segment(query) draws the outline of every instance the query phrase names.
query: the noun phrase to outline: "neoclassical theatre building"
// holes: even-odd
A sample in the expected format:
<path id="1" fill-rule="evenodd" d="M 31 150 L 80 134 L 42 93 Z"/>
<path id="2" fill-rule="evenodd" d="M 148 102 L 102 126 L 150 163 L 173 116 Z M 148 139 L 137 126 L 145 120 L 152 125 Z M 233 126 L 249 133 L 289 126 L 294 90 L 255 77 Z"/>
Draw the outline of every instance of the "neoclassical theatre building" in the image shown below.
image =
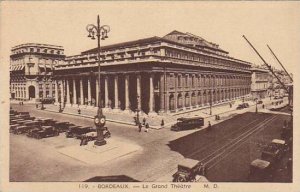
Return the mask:
<path id="1" fill-rule="evenodd" d="M 90 109 L 98 105 L 98 98 L 99 84 L 100 82 L 101 102 L 102 107 L 113 111 L 126 112 L 134 111 L 138 109 L 143 113 L 148 114 L 157 114 L 175 113 L 184 110 L 190 110 L 223 103 L 240 98 L 248 96 L 251 90 L 251 63 L 233 58 L 229 56 L 227 51 L 222 50 L 217 44 L 209 42 L 202 38 L 192 34 L 174 31 L 163 37 L 153 37 L 111 45 L 101 47 L 101 81 L 98 83 L 98 71 L 97 48 L 85 51 L 78 55 L 70 56 L 66 57 L 63 64 L 55 65 L 53 76 L 55 92 L 55 103 L 62 103 L 66 106 L 85 106 Z"/>

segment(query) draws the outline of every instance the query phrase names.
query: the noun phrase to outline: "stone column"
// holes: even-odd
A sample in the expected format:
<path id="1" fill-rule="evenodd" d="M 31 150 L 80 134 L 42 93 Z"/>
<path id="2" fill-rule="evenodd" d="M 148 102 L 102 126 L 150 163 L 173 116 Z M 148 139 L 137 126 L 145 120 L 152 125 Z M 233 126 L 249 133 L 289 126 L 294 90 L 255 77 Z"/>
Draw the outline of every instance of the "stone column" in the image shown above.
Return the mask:
<path id="1" fill-rule="evenodd" d="M 63 105 L 64 101 L 64 82 L 62 79 L 60 82 L 61 87 L 60 85 L 61 95 L 61 102 Z"/>
<path id="2" fill-rule="evenodd" d="M 177 112 L 178 100 L 178 78 L 176 74 L 174 74 L 174 89 L 175 87 L 174 102 L 175 103 L 174 106 L 175 112 Z"/>
<path id="3" fill-rule="evenodd" d="M 108 108 L 109 107 L 108 96 L 108 76 L 105 76 L 105 86 L 104 84 L 105 88 L 105 108 Z"/>
<path id="4" fill-rule="evenodd" d="M 42 83 L 43 89 L 43 97 L 41 98 L 46 98 L 46 80 L 43 80 L 43 85 Z"/>
<path id="5" fill-rule="evenodd" d="M 165 87 L 164 84 L 164 74 L 160 74 L 159 88 L 160 96 L 160 111 L 159 111 L 161 114 L 164 113 L 165 109 L 165 93 L 166 95 L 164 88 Z"/>
<path id="6" fill-rule="evenodd" d="M 119 110 L 119 102 L 118 87 L 118 77 L 117 73 L 114 77 L 114 110 L 117 111 Z"/>
<path id="7" fill-rule="evenodd" d="M 52 80 L 49 80 L 49 94 L 52 99 L 53 97 L 53 87 Z"/>
<path id="8" fill-rule="evenodd" d="M 77 79 L 73 78 L 73 105 L 76 105 L 77 103 L 77 99 L 76 86 L 76 80 Z"/>
<path id="9" fill-rule="evenodd" d="M 137 109 L 141 111 L 141 75 L 139 74 L 137 74 Z"/>
<path id="10" fill-rule="evenodd" d="M 69 105 L 70 105 L 70 90 L 69 79 L 66 79 L 66 92 L 67 90 L 66 95 L 66 104 Z"/>
<path id="11" fill-rule="evenodd" d="M 87 80 L 88 94 L 88 105 L 91 105 L 91 77 L 88 77 Z"/>
<path id="12" fill-rule="evenodd" d="M 84 104 L 84 100 L 83 87 L 83 79 L 81 76 L 80 81 L 80 104 L 83 105 Z"/>
<path id="13" fill-rule="evenodd" d="M 125 111 L 129 112 L 130 108 L 129 103 L 129 75 L 126 74 L 125 77 Z"/>
<path id="14" fill-rule="evenodd" d="M 150 74 L 149 80 L 150 84 L 149 89 L 149 95 L 150 93 L 149 98 L 149 115 L 152 114 L 154 114 L 154 86 L 153 88 L 154 75 L 152 74 Z"/>
<path id="15" fill-rule="evenodd" d="M 56 79 L 55 82 L 55 104 L 57 105 L 59 103 L 58 96 L 59 98 L 58 93 L 58 83 Z"/>

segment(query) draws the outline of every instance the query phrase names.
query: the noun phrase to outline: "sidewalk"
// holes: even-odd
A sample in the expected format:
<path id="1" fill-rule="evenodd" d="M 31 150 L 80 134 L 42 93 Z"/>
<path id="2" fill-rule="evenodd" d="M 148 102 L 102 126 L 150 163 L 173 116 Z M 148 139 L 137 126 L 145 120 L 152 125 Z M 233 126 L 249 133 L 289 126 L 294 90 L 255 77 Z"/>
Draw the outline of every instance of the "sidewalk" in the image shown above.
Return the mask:
<path id="1" fill-rule="evenodd" d="M 256 104 L 252 101 L 246 101 L 250 107 L 245 109 L 237 110 L 236 107 L 243 102 L 241 99 L 239 100 L 235 100 L 231 107 L 229 106 L 229 102 L 220 103 L 212 106 L 210 115 L 210 107 L 206 106 L 205 108 L 195 109 L 174 114 L 161 115 L 149 116 L 144 114 L 140 114 L 140 122 L 145 117 L 147 122 L 152 129 L 160 129 L 165 127 L 169 127 L 176 123 L 178 117 L 188 117 L 199 116 L 205 118 L 205 122 L 204 129 L 208 124 L 208 120 L 212 125 L 228 119 L 238 114 L 244 113 L 252 109 Z M 122 112 L 116 111 L 112 109 L 103 109 L 107 121 L 112 122 L 129 125 L 134 125 L 135 127 L 134 117 L 136 117 L 136 113 L 132 112 Z M 97 112 L 97 107 L 85 106 L 80 108 L 80 115 L 78 112 L 78 108 L 74 106 L 66 106 L 62 113 L 77 116 L 93 119 Z M 51 104 L 44 104 L 45 111 L 48 111 L 58 113 L 59 106 Z M 265 106 L 266 106 L 272 102 L 268 97 L 262 100 Z M 215 120 L 215 115 L 219 115 L 221 119 L 219 120 Z M 161 126 L 161 121 L 164 120 L 164 127 Z M 261 107 L 261 104 L 257 106 Z"/>

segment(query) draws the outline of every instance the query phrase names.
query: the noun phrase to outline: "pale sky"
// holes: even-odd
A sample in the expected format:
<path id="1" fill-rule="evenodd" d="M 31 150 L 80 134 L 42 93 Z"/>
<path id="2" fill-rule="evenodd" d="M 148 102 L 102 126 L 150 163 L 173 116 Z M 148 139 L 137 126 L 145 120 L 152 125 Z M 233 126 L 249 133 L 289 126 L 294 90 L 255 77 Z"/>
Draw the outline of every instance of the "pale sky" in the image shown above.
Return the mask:
<path id="1" fill-rule="evenodd" d="M 221 48 L 229 52 L 230 56 L 258 64 L 262 62 L 242 37 L 243 34 L 252 42 L 268 63 L 277 68 L 281 68 L 272 56 L 266 45 L 269 44 L 277 56 L 285 66 L 289 72 L 293 72 L 295 66 L 299 65 L 300 41 L 300 2 L 294 2 L 199 2 L 195 1 L 189 2 L 160 2 L 156 1 L 150 2 L 69 2 L 32 2 L 18 1 L 8 2 L 1 2 L 0 19 L 1 65 L 9 65 L 10 48 L 23 43 L 44 43 L 64 46 L 66 56 L 78 54 L 82 51 L 96 47 L 96 42 L 87 38 L 86 25 L 90 23 L 96 24 L 97 13 L 101 15 L 101 23 L 109 25 L 111 29 L 108 39 L 100 43 L 106 45 L 155 36 L 161 37 L 174 30 L 192 33 L 212 42 L 219 44 Z"/>

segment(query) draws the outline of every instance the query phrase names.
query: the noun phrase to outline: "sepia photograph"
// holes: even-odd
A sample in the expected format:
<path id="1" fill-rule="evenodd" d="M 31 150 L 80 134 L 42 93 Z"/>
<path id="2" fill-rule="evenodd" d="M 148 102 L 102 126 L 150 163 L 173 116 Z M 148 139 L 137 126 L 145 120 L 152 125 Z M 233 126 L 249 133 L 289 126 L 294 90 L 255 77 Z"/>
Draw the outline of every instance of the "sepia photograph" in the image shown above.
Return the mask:
<path id="1" fill-rule="evenodd" d="M 298 74 L 300 58 L 300 2 L 281 1 L 70 1 L 0 1 L 1 127 L 1 168 L 0 191 L 9 192 L 44 191 L 219 191 L 299 191 L 299 168 L 299 131 L 292 128 L 297 122 L 297 111 L 293 108 L 299 79 Z"/>

